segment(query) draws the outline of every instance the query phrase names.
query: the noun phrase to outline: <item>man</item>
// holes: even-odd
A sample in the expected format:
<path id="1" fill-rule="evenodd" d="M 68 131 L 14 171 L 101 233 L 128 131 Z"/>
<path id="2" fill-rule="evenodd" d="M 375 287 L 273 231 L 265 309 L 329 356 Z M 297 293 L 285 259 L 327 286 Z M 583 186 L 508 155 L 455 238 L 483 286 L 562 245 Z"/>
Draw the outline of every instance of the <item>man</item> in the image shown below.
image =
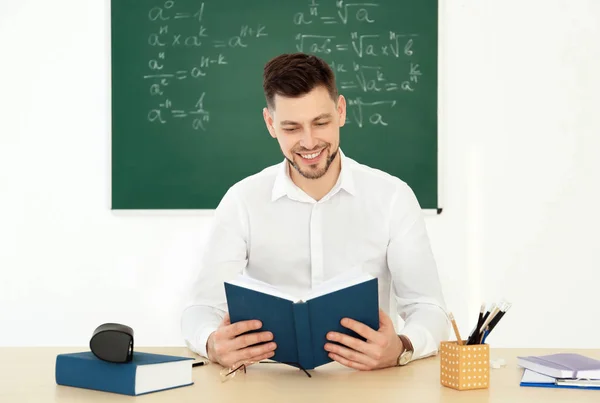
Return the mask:
<path id="1" fill-rule="evenodd" d="M 229 189 L 216 210 L 214 221 L 204 253 L 201 270 L 194 289 L 194 301 L 182 314 L 182 332 L 187 345 L 195 352 L 227 367 L 271 358 L 276 347 L 272 334 L 266 331 L 243 334 L 261 327 L 259 320 L 230 323 L 223 283 L 243 272 L 293 295 L 301 295 L 325 281 L 348 270 L 358 268 L 379 278 L 380 328 L 375 330 L 345 317 L 341 324 L 364 337 L 366 341 L 333 332 L 326 337 L 343 345 L 328 343 L 323 346 L 331 358 L 345 366 L 361 370 L 370 370 L 405 364 L 412 360 L 435 354 L 440 342 L 447 337 L 449 328 L 436 267 L 418 202 L 409 186 L 399 179 L 380 171 L 360 164 L 345 156 L 340 148 L 340 129 L 346 121 L 346 101 L 337 91 L 333 72 L 322 59 L 304 54 L 285 54 L 272 59 L 265 65 L 263 83 L 267 106 L 262 113 L 270 136 L 277 140 L 285 158 L 282 163 L 268 168 L 239 182 Z M 389 308 L 395 308 L 406 324 L 398 334 L 395 328 Z"/>

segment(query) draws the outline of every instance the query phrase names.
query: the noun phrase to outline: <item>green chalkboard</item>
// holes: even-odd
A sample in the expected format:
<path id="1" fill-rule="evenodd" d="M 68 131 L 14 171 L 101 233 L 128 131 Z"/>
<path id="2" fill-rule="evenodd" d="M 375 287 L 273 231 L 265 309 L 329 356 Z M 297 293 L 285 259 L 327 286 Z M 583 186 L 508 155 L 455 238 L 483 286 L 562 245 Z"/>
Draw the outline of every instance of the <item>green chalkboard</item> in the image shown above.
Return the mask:
<path id="1" fill-rule="evenodd" d="M 437 0 L 372 0 L 361 1 L 321 0 L 112 0 L 111 20 L 112 68 L 112 209 L 214 209 L 230 185 L 283 159 L 278 143 L 268 135 L 261 115 L 265 102 L 262 87 L 262 71 L 265 63 L 275 55 L 300 51 L 320 56 L 334 68 L 339 91 L 348 102 L 347 124 L 341 128 L 341 146 L 347 156 L 401 178 L 413 188 L 423 208 L 438 208 L 437 162 Z"/>

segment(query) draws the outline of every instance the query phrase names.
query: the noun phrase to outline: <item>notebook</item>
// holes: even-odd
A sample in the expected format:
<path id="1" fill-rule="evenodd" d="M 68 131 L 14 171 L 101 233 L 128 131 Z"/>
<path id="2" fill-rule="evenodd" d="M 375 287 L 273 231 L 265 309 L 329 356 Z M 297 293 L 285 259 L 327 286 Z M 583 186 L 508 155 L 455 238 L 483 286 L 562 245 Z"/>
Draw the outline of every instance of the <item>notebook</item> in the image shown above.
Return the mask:
<path id="1" fill-rule="evenodd" d="M 561 353 L 542 356 L 534 356 L 518 357 L 518 365 L 535 372 L 555 378 L 575 378 L 600 379 L 600 361 L 579 354 L 569 353 Z"/>
<path id="2" fill-rule="evenodd" d="M 520 384 L 520 386 L 531 387 L 565 388 L 587 388 L 600 390 L 600 380 L 568 379 L 555 378 L 532 371 L 528 369 L 524 369 Z"/>
<path id="3" fill-rule="evenodd" d="M 56 384 L 60 385 L 90 389 L 134 396 L 184 386 L 192 385 L 192 366 L 193 358 L 134 352 L 132 361 L 127 363 L 113 363 L 101 360 L 90 351 L 86 352 L 58 355 L 56 360 L 55 375 Z"/>
<path id="4" fill-rule="evenodd" d="M 331 331 L 342 333 L 364 340 L 361 336 L 341 325 L 340 320 L 345 317 L 351 318 L 365 324 L 375 330 L 379 328 L 378 286 L 377 278 L 370 275 L 352 273 L 339 276 L 325 282 L 304 296 L 289 295 L 273 286 L 247 276 L 242 275 L 231 281 L 225 282 L 225 289 L 229 314 L 232 323 L 245 320 L 259 319 L 264 326 L 255 332 L 272 331 L 277 348 L 271 360 L 311 369 L 332 361 L 324 347 L 327 342 L 326 335 Z"/>

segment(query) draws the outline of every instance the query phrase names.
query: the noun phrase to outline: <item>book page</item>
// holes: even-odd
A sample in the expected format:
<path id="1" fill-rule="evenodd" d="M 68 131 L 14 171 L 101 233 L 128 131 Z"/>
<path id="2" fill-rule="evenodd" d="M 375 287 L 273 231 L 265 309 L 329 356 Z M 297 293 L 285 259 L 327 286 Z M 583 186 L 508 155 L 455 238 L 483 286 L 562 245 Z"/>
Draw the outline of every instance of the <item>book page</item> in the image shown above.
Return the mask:
<path id="1" fill-rule="evenodd" d="M 589 387 L 600 388 L 600 380 L 580 379 L 557 379 L 556 382 L 557 385 L 574 386 L 585 387 Z"/>
<path id="2" fill-rule="evenodd" d="M 295 302 L 299 301 L 300 298 L 286 293 L 269 284 L 245 275 L 241 275 L 231 281 L 227 281 L 227 283 L 256 291 Z"/>
<path id="3" fill-rule="evenodd" d="M 521 378 L 521 382 L 528 383 L 548 383 L 552 384 L 556 382 L 556 378 L 545 375 L 535 372 L 531 370 L 525 369 Z"/>
<path id="4" fill-rule="evenodd" d="M 301 300 L 307 301 L 324 295 L 368 281 L 374 278 L 372 275 L 365 273 L 358 273 L 355 271 L 342 274 L 324 282 L 320 285 L 316 287 Z"/>

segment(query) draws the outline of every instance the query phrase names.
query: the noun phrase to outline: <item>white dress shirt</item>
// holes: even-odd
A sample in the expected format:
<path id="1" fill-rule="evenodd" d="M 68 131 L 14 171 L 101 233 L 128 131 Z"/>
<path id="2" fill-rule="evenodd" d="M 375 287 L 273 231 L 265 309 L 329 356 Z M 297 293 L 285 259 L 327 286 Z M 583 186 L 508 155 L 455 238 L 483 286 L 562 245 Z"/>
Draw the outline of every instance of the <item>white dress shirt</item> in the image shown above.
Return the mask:
<path id="1" fill-rule="evenodd" d="M 325 281 L 350 270 L 359 269 L 378 278 L 379 305 L 393 320 L 397 333 L 407 335 L 414 347 L 413 360 L 437 353 L 439 342 L 448 338 L 449 328 L 442 292 L 421 209 L 413 192 L 405 182 L 384 172 L 362 165 L 347 157 L 340 150 L 341 170 L 337 183 L 327 195 L 317 202 L 293 183 L 289 176 L 287 160 L 268 168 L 239 182 L 230 188 L 217 207 L 190 304 L 182 314 L 182 333 L 187 346 L 193 351 L 206 357 L 206 343 L 209 336 L 218 326 L 227 310 L 224 283 L 242 273 L 275 286 L 288 294 L 301 296 Z M 399 330 L 397 314 L 404 320 L 404 326 Z"/>

